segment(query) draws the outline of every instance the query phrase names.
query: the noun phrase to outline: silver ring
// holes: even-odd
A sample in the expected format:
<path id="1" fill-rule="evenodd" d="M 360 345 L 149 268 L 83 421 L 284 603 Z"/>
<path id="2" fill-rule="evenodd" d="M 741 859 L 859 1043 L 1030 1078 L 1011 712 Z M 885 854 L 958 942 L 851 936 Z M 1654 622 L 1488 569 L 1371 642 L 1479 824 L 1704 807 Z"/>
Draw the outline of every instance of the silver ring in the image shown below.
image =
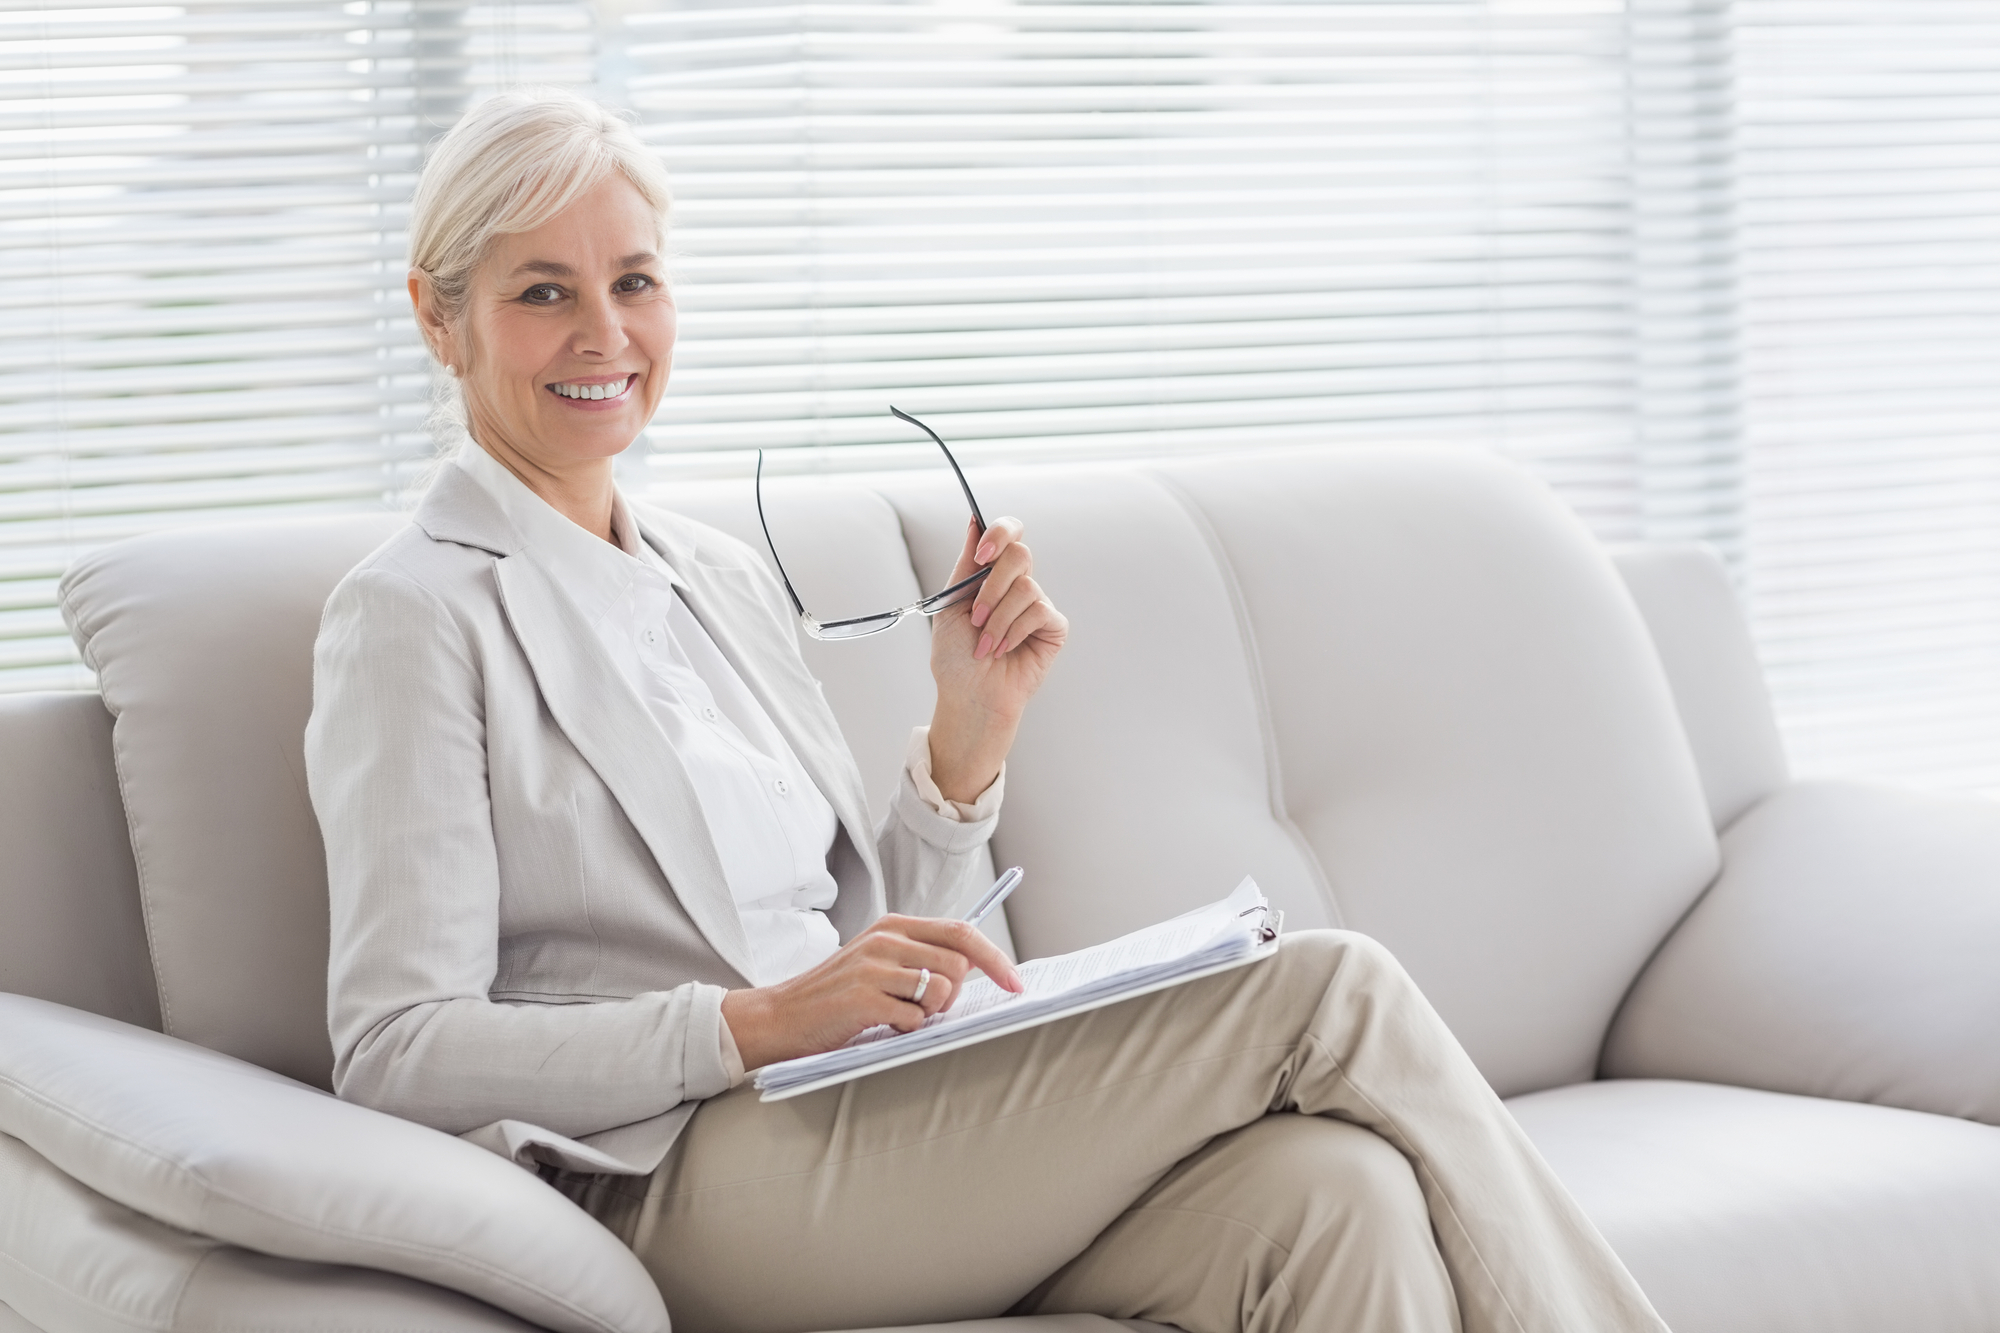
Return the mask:
<path id="1" fill-rule="evenodd" d="M 933 973 L 927 968 L 922 968 L 920 972 L 920 977 L 916 989 L 910 998 L 910 1002 L 920 1004 L 927 990 Z"/>

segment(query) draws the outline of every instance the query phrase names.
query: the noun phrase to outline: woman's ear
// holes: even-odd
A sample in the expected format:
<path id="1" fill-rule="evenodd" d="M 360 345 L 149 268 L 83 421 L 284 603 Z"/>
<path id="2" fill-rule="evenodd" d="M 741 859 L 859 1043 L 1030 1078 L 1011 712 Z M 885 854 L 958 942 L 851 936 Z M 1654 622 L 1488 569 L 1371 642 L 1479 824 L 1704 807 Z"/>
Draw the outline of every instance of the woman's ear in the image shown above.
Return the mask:
<path id="1" fill-rule="evenodd" d="M 432 279 L 422 270 L 414 267 L 409 270 L 407 284 L 419 328 L 433 356 L 451 372 L 456 373 L 460 361 L 451 327 L 440 309 Z"/>

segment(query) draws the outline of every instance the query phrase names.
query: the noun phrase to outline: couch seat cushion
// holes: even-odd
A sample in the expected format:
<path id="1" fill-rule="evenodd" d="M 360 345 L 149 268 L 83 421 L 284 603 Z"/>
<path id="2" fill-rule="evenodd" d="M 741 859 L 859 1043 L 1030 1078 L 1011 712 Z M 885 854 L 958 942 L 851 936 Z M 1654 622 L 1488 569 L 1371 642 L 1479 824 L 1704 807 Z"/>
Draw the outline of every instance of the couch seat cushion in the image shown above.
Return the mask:
<path id="1" fill-rule="evenodd" d="M 1992 1333 L 2000 1318 L 2000 1128 L 1921 1112 L 1687 1082 L 1614 1080 L 1555 1089 L 1508 1102 L 1523 1126 L 1632 1271 L 1675 1333 Z"/>

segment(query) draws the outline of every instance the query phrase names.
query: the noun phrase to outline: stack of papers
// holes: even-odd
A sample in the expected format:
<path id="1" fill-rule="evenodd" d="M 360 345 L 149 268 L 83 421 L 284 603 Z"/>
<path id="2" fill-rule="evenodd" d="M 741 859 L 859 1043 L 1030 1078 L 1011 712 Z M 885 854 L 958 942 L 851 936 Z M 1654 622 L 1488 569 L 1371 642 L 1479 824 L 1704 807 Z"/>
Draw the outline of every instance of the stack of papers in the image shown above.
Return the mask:
<path id="1" fill-rule="evenodd" d="M 868 1029 L 837 1050 L 764 1066 L 752 1076 L 764 1102 L 782 1100 L 1250 963 L 1275 952 L 1283 914 L 1273 913 L 1255 882 L 1246 878 L 1227 899 L 1093 948 L 1027 962 L 1017 968 L 1027 989 L 1019 996 L 1003 990 L 981 974 L 970 977 L 951 1008 L 930 1018 L 921 1028 L 902 1034 L 887 1026 Z"/>

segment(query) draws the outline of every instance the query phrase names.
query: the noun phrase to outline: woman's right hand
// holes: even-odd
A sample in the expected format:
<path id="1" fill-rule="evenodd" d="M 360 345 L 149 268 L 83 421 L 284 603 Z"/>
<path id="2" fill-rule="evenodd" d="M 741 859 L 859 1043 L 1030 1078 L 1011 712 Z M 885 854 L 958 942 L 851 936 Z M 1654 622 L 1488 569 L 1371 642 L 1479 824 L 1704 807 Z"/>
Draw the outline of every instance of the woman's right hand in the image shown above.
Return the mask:
<path id="1" fill-rule="evenodd" d="M 1004 954 L 972 925 L 956 920 L 885 915 L 819 966 L 777 985 L 727 992 L 721 1010 L 747 1071 L 778 1061 L 835 1049 L 869 1027 L 886 1024 L 904 1032 L 916 1029 L 930 1016 L 951 1007 L 969 973 L 977 968 L 1005 990 L 1019 994 L 1024 985 Z M 912 1002 L 924 968 L 932 973 L 920 1002 Z"/>

